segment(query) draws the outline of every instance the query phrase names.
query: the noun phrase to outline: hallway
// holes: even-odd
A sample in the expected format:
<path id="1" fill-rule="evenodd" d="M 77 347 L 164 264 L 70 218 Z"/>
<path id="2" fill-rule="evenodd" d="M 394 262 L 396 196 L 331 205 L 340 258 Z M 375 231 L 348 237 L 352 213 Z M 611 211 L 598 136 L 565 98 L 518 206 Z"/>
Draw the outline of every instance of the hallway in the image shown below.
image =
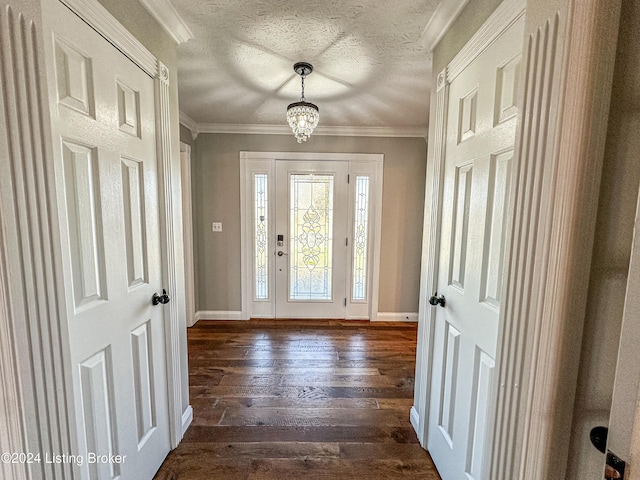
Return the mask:
<path id="1" fill-rule="evenodd" d="M 429 456 L 420 446 L 409 421 L 409 412 L 413 399 L 417 324 L 326 321 L 253 320 L 246 322 L 201 322 L 188 330 L 190 393 L 195 418 L 179 447 L 171 453 L 156 476 L 156 480 L 239 479 L 341 479 L 345 478 L 378 479 L 420 478 L 426 480 L 439 479 Z"/>

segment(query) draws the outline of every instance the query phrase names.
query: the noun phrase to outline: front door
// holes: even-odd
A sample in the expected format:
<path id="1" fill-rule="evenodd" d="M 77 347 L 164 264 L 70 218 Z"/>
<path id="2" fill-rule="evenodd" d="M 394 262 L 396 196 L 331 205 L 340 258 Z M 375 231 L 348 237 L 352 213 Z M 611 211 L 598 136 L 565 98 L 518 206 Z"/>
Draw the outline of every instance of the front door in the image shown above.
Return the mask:
<path id="1" fill-rule="evenodd" d="M 506 231 L 506 218 L 516 124 L 515 92 L 518 84 L 520 56 L 524 21 L 522 17 L 505 31 L 458 76 L 450 84 L 447 118 L 440 251 L 438 267 L 437 297 L 444 297 L 436 308 L 428 436 L 427 446 L 443 479 L 485 479 L 484 457 L 487 444 L 487 417 L 491 410 L 491 395 L 501 302 L 500 294 Z"/>
<path id="2" fill-rule="evenodd" d="M 276 278 L 276 318 L 345 318 L 347 291 L 346 282 L 348 259 L 347 219 L 349 162 L 307 162 L 278 160 L 276 164 L 275 180 L 276 204 L 276 256 L 275 260 Z"/>
<path id="3" fill-rule="evenodd" d="M 53 452 L 79 455 L 83 462 L 77 462 L 82 478 L 121 479 L 151 479 L 169 451 L 168 402 L 166 375 L 165 330 L 162 304 L 152 305 L 152 295 L 162 290 L 156 145 L 154 81 L 57 0 L 42 2 L 52 34 L 45 37 L 54 148 L 60 232 L 63 249 L 66 313 L 73 387 L 78 452 Z"/>

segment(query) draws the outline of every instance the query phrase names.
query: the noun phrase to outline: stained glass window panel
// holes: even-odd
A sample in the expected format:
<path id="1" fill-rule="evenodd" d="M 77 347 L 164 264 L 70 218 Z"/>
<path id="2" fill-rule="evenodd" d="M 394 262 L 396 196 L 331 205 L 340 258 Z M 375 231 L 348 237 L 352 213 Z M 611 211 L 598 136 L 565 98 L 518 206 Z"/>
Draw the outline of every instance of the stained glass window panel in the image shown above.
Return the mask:
<path id="1" fill-rule="evenodd" d="M 289 261 L 289 299 L 300 301 L 330 301 L 332 297 L 332 267 L 334 175 L 292 174 L 290 178 L 290 207 L 289 218 L 290 222 Z"/>
<path id="2" fill-rule="evenodd" d="M 269 286 L 268 281 L 269 275 L 268 252 L 268 174 L 254 174 L 254 247 L 255 295 L 255 300 L 268 300 L 269 296 Z"/>
<path id="3" fill-rule="evenodd" d="M 369 176 L 356 176 L 355 186 L 354 219 L 353 263 L 352 292 L 352 301 L 367 301 L 367 277 L 369 216 Z"/>

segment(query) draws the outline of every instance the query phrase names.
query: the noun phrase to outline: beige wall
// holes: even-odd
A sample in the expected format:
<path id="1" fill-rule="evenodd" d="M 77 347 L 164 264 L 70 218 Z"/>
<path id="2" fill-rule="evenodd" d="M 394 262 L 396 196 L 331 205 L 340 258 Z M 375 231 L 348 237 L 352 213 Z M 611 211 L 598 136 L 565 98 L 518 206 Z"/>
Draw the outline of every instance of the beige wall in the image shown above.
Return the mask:
<path id="1" fill-rule="evenodd" d="M 348 153 L 384 153 L 384 171 L 379 312 L 418 312 L 419 273 L 421 253 L 422 223 L 426 158 L 426 141 L 422 138 L 390 138 L 313 136 L 306 144 L 297 144 L 292 135 L 201 134 L 196 138 L 193 156 L 194 220 L 196 259 L 196 288 L 198 292 L 198 310 L 241 311 L 240 246 L 240 184 L 239 151 L 337 152 Z M 223 233 L 211 233 L 212 221 L 222 221 Z"/>
<path id="2" fill-rule="evenodd" d="M 177 83 L 177 61 L 176 44 L 141 4 L 136 1 L 116 0 L 97 0 L 154 55 L 169 69 L 170 79 L 171 152 L 173 163 L 173 204 L 176 208 L 174 219 L 174 231 L 176 232 L 177 258 L 182 260 L 183 242 L 182 244 L 181 211 L 180 167 L 179 148 L 180 139 Z M 186 328 L 181 331 L 180 343 L 181 347 L 182 399 L 183 411 L 188 407 L 188 372 L 186 338 Z M 172 302 L 178 302 L 179 310 L 183 316 L 185 311 L 184 281 L 178 281 L 178 291 L 171 292 Z M 178 278 L 183 278 L 183 263 L 179 260 L 176 265 Z"/>
<path id="3" fill-rule="evenodd" d="M 637 199 L 640 182 L 640 88 L 637 80 L 640 76 L 640 44 L 637 39 L 640 26 L 640 0 L 623 0 L 606 147 L 605 152 L 589 287 L 589 296 L 582 343 L 582 352 L 573 427 L 572 459 L 568 479 L 601 478 L 603 457 L 588 444 L 588 432 L 593 425 L 608 425 L 617 356 Z"/>

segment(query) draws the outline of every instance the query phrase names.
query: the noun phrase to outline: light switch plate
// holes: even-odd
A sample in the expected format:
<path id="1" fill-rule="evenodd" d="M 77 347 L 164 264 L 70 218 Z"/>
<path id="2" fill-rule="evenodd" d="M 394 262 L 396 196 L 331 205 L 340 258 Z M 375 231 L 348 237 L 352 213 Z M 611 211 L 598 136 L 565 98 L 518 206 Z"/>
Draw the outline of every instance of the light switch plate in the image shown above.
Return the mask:
<path id="1" fill-rule="evenodd" d="M 222 222 L 213 222 L 212 225 L 212 231 L 215 232 L 222 232 Z"/>

